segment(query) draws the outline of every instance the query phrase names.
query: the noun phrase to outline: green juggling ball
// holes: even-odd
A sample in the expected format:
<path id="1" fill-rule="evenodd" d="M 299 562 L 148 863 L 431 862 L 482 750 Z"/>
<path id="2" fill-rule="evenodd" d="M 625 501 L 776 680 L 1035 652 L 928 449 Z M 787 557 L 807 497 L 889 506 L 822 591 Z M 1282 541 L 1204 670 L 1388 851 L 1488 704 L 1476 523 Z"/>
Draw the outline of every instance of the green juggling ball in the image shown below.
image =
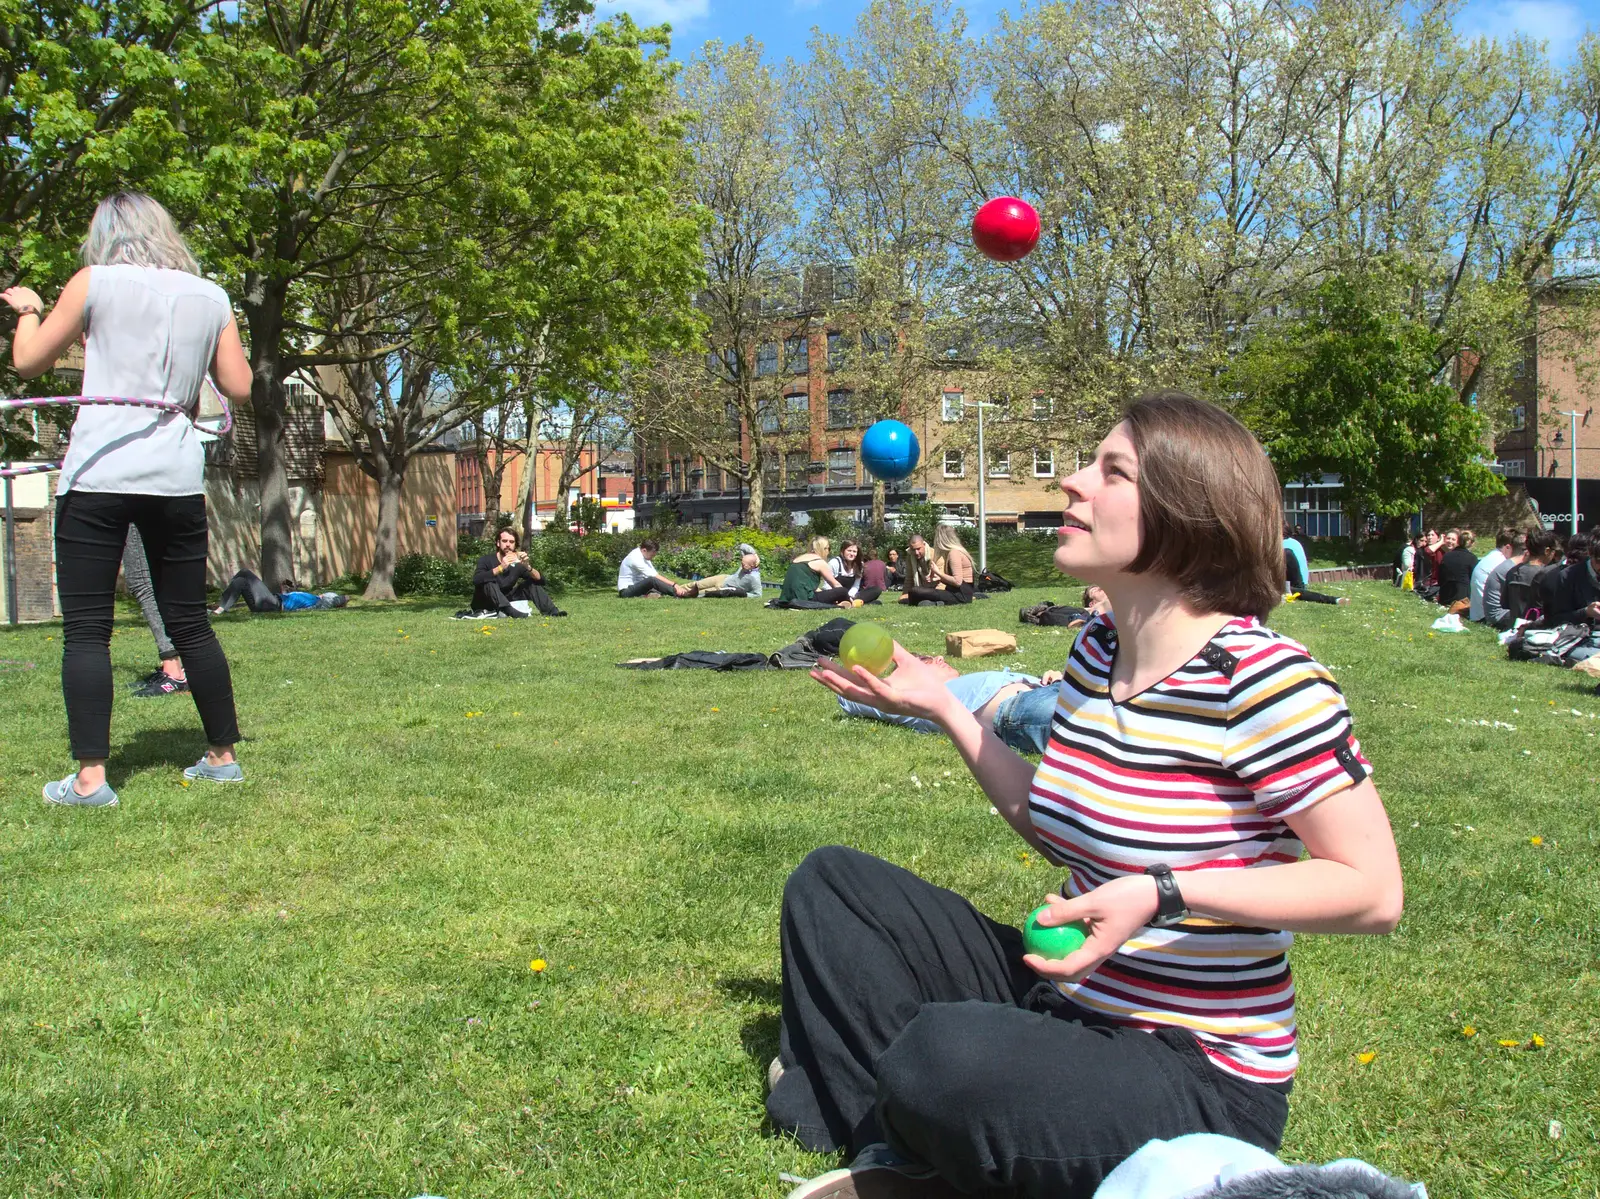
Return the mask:
<path id="1" fill-rule="evenodd" d="M 1082 923 L 1076 922 L 1048 927 L 1039 925 L 1037 916 L 1048 910 L 1048 905 L 1044 905 L 1031 912 L 1022 931 L 1025 951 L 1047 959 L 1058 960 L 1066 957 L 1084 945 L 1087 939 L 1087 931 Z"/>
<path id="2" fill-rule="evenodd" d="M 839 660 L 847 669 L 859 665 L 880 677 L 887 673 L 892 663 L 894 647 L 893 638 L 882 626 L 870 623 L 857 623 L 845 632 L 840 642 Z"/>

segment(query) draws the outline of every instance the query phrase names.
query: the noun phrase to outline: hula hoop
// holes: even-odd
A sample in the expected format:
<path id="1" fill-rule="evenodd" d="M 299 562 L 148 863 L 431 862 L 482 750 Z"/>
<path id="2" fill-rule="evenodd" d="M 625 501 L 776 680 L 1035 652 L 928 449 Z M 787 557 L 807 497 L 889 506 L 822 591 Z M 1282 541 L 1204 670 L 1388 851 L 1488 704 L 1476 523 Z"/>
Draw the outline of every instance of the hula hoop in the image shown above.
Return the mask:
<path id="1" fill-rule="evenodd" d="M 214 428 L 202 426 L 200 420 L 190 416 L 187 408 L 175 402 L 135 397 L 91 396 L 62 396 L 16 399 L 0 399 L 0 412 L 63 405 L 92 406 L 133 406 L 173 412 L 188 417 L 198 430 L 217 436 L 223 436 L 233 428 L 233 422 L 231 410 L 221 392 L 212 385 L 222 409 L 221 424 Z M 61 462 L 21 464 L 0 463 L 0 478 L 13 477 L 57 471 L 61 468 Z"/>

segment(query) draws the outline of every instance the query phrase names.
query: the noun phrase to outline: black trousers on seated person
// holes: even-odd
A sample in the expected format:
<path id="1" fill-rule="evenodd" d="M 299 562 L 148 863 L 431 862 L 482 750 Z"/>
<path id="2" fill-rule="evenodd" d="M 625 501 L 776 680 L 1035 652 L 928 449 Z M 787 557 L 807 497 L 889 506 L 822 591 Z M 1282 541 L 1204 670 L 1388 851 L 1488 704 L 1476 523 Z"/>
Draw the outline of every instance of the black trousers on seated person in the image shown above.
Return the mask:
<path id="1" fill-rule="evenodd" d="M 1339 597 L 1324 593 L 1303 590 L 1296 593 L 1298 602 L 1307 602 L 1327 604 L 1339 604 Z"/>
<path id="2" fill-rule="evenodd" d="M 511 570 L 504 572 L 500 578 L 475 585 L 472 602 L 473 610 L 507 611 L 511 601 L 529 601 L 543 615 L 554 615 L 559 609 L 541 583 L 534 581 L 531 571 L 525 564 L 518 562 Z"/>
<path id="3" fill-rule="evenodd" d="M 656 591 L 669 597 L 677 597 L 675 585 L 660 576 L 651 576 L 632 585 L 618 590 L 619 598 L 633 598 L 642 596 L 652 591 Z"/>
<path id="4" fill-rule="evenodd" d="M 906 587 L 904 593 L 909 598 L 911 603 L 927 602 L 951 604 L 964 604 L 972 602 L 972 597 L 975 592 L 975 584 L 965 583 L 958 589 L 940 589 L 932 587 Z"/>
<path id="5" fill-rule="evenodd" d="M 837 604 L 845 600 L 858 599 L 864 604 L 870 603 L 879 598 L 884 590 L 880 588 L 862 585 L 853 597 L 847 587 L 821 588 L 815 593 L 813 598 L 819 601 Z"/>
<path id="6" fill-rule="evenodd" d="M 859 851 L 837 846 L 812 851 L 786 882 L 781 915 L 782 981 L 781 1058 L 786 1070 L 766 1102 L 772 1123 L 815 1151 L 858 1150 L 878 1140 L 934 1168 L 954 1187 L 975 1195 L 1037 1199 L 1087 1199 L 1115 1166 L 1151 1139 L 1212 1131 L 1277 1151 L 1288 1112 L 1284 1090 L 1233 1078 L 1213 1066 L 1191 1034 L 1177 1028 L 1146 1032 L 1106 1023 L 1070 1003 L 1023 964 L 1020 931 L 991 921 L 960 896 Z"/>

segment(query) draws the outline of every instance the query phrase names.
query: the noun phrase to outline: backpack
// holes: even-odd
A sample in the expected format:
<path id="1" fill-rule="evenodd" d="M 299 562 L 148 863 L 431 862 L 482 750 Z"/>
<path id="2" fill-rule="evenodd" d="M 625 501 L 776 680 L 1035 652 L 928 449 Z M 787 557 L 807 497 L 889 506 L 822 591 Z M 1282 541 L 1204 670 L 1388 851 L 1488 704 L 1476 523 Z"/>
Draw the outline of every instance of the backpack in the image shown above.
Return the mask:
<path id="1" fill-rule="evenodd" d="M 976 590 L 982 592 L 1007 592 L 1013 589 L 1013 584 L 995 572 L 986 569 L 978 574 L 976 581 Z"/>

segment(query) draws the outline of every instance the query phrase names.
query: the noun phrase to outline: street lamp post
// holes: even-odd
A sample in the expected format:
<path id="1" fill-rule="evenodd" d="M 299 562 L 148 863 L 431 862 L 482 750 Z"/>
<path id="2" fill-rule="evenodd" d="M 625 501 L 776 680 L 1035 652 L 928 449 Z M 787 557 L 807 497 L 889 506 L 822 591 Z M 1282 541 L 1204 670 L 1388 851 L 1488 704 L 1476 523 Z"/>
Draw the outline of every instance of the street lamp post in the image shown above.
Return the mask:
<path id="1" fill-rule="evenodd" d="M 979 557 L 978 569 L 980 573 L 987 570 L 986 463 L 984 440 L 984 423 L 983 412 L 985 408 L 999 406 L 988 402 L 967 400 L 963 399 L 963 404 L 975 407 L 978 411 L 977 445 L 978 463 L 978 487 Z"/>
<path id="2" fill-rule="evenodd" d="M 1578 419 L 1581 413 L 1574 411 L 1556 411 L 1556 415 L 1565 415 L 1569 417 L 1571 437 L 1571 496 L 1570 509 L 1571 531 L 1575 533 L 1579 532 L 1578 467 Z M 1558 443 L 1560 434 L 1558 430 L 1557 435 Z"/>

